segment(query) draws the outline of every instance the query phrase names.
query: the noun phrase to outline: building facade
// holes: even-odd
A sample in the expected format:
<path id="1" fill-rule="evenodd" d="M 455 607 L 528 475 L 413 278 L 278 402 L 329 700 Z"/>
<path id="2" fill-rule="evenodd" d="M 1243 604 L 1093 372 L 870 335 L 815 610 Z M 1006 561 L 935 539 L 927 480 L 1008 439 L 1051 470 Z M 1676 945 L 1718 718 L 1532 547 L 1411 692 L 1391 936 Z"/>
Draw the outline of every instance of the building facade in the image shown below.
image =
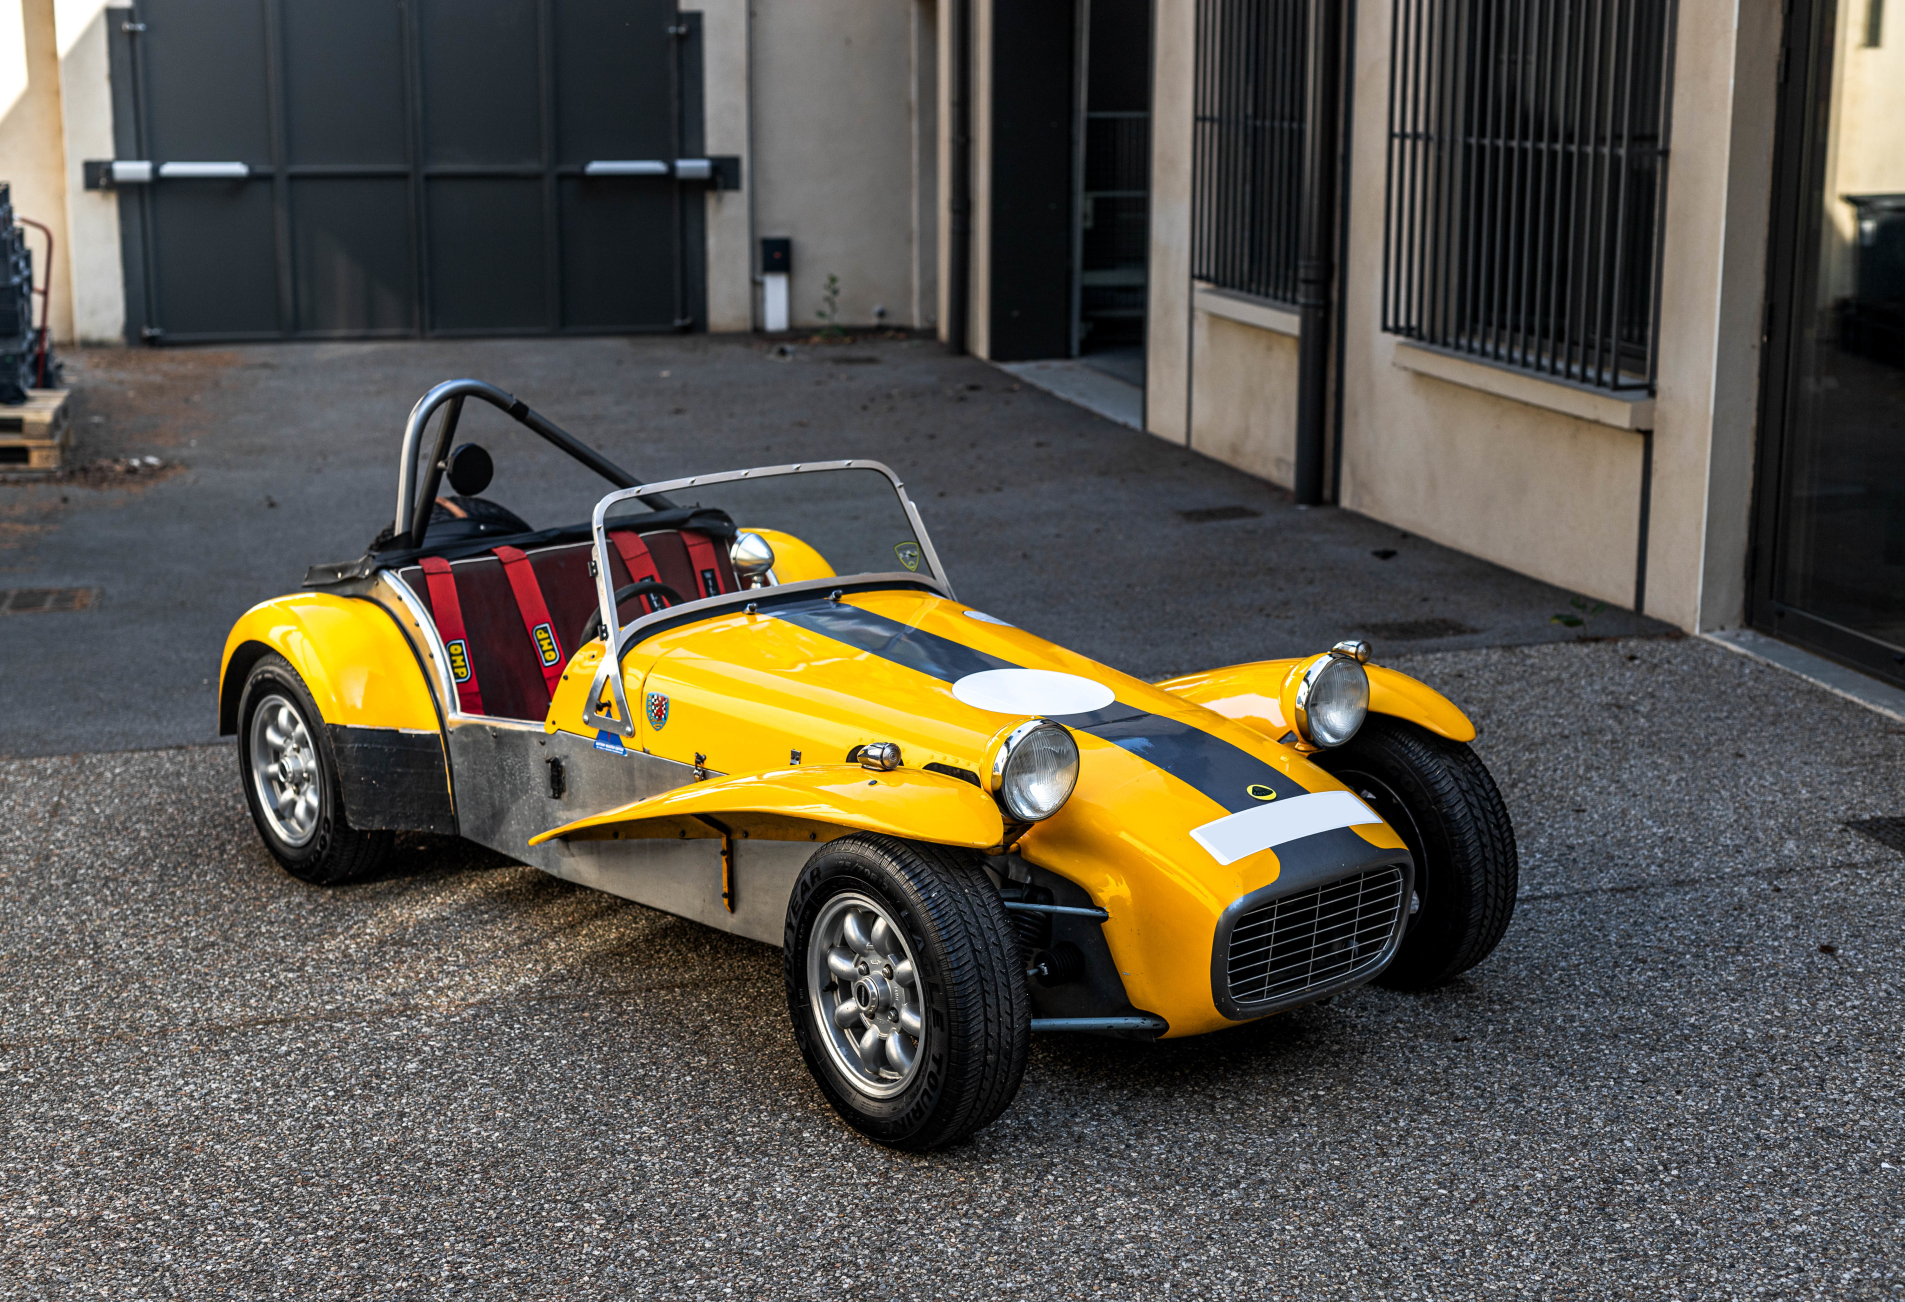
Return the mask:
<path id="1" fill-rule="evenodd" d="M 756 329 L 813 326 L 826 303 L 842 323 L 927 328 L 982 358 L 1089 372 L 1148 432 L 1288 487 L 1603 601 L 1700 631 L 1754 627 L 1905 684 L 1905 13 L 1875 0 L 712 0 L 141 0 L 0 0 L 0 165 L 19 209 L 66 233 L 52 270 L 56 336 L 136 341 Z"/>
<path id="2" fill-rule="evenodd" d="M 792 239 L 791 326 L 814 326 L 832 275 L 841 320 L 929 329 L 937 322 L 939 261 L 938 18 L 931 0 L 802 0 L 798 5 L 724 0 L 405 0 L 0 0 L 0 167 L 20 211 L 62 231 L 52 269 L 55 336 L 61 340 L 159 342 L 754 329 L 761 320 L 760 239 Z"/>
<path id="3" fill-rule="evenodd" d="M 969 347 L 1002 363 L 1067 356 L 1141 383 L 1144 428 L 1294 490 L 1301 500 L 1330 501 L 1597 600 L 1642 611 L 1689 630 L 1760 629 L 1895 683 L 1905 683 L 1905 120 L 1905 15 L 1872 0 L 1160 0 L 1149 8 L 1143 369 L 1080 312 L 1092 273 L 1075 253 L 1069 287 L 1028 277 L 1015 215 L 1028 170 L 1050 176 L 1049 149 L 998 87 L 1032 78 L 1028 15 L 989 0 L 941 0 L 943 25 L 970 11 L 976 49 Z M 1108 148 L 1092 114 L 1100 0 L 1077 0 L 1072 13 L 1076 248 L 1092 237 L 1091 188 Z M 1027 331 L 1034 312 L 1071 315 L 1068 353 L 1056 327 Z"/>

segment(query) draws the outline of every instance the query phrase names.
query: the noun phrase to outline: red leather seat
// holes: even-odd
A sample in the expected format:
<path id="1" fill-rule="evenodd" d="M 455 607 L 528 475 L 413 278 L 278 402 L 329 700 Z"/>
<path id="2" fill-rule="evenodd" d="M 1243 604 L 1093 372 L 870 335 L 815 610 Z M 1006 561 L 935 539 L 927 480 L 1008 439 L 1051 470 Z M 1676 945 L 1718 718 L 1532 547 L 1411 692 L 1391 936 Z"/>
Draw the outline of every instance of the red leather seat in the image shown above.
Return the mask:
<path id="1" fill-rule="evenodd" d="M 493 553 L 451 562 L 472 666 L 487 716 L 538 721 L 547 717 L 550 698 L 540 653 L 528 633 L 502 563 Z M 597 608 L 596 588 L 588 572 L 591 543 L 575 542 L 526 551 L 558 639 L 564 664 L 575 652 L 582 629 Z M 683 532 L 671 529 L 639 534 L 655 563 L 660 581 L 681 594 L 684 603 L 710 595 L 707 576 L 696 574 Z M 713 583 L 721 594 L 740 589 L 724 541 L 715 537 L 711 551 L 717 563 Z M 420 566 L 408 566 L 398 575 L 436 619 L 429 588 Z M 613 546 L 609 560 L 613 589 L 630 583 L 628 569 Z M 636 598 L 624 603 L 618 614 L 625 623 L 642 613 Z"/>

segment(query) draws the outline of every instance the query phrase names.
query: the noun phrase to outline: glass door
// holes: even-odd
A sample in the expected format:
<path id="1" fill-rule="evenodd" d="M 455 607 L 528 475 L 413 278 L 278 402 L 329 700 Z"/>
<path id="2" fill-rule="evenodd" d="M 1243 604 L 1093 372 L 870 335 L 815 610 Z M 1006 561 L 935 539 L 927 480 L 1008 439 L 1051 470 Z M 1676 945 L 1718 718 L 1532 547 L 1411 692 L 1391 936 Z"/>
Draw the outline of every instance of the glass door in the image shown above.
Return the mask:
<path id="1" fill-rule="evenodd" d="M 1080 7 L 1080 141 L 1077 162 L 1074 245 L 1073 353 L 1095 368 L 1141 387 L 1145 384 L 1144 340 L 1149 234 L 1151 0 L 1084 0 Z"/>
<path id="2" fill-rule="evenodd" d="M 1905 682 L 1905 1 L 1872 0 L 1799 0 L 1790 10 L 1770 265 L 1767 354 L 1758 476 L 1751 618 L 1756 627 L 1897 682 Z"/>

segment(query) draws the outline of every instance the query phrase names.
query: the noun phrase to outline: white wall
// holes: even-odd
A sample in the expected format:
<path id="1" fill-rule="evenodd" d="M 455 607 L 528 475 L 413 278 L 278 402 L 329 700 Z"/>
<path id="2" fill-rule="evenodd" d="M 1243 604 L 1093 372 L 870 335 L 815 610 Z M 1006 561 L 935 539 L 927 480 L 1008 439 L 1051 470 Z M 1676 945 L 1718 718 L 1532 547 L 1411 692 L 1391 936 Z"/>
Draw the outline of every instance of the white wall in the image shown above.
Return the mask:
<path id="1" fill-rule="evenodd" d="M 753 3 L 752 71 L 754 219 L 757 238 L 788 236 L 794 241 L 790 312 L 794 328 L 814 328 L 828 274 L 840 278 L 839 317 L 846 324 L 873 325 L 879 308 L 887 325 L 927 325 L 936 290 L 920 282 L 933 265 L 936 234 L 920 221 L 918 189 L 937 174 L 919 158 L 921 141 L 934 139 L 935 84 L 918 82 L 936 71 L 936 12 L 931 0 L 900 0 L 877 4 L 862 0 L 801 0 L 799 4 Z M 710 104 L 720 91 L 710 80 Z"/>

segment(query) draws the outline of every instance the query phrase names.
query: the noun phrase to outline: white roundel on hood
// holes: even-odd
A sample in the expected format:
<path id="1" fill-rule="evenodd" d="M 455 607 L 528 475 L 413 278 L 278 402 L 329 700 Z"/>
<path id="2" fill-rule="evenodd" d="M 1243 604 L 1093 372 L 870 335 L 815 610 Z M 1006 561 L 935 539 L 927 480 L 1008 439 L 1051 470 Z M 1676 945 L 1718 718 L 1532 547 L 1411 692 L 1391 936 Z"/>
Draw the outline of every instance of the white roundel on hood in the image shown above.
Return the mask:
<path id="1" fill-rule="evenodd" d="M 1108 707 L 1116 699 L 1111 689 L 1093 680 L 1063 672 L 1013 668 L 983 671 L 964 676 L 953 683 L 952 692 L 957 699 L 976 708 L 1005 714 L 1050 716 L 1087 713 Z"/>

